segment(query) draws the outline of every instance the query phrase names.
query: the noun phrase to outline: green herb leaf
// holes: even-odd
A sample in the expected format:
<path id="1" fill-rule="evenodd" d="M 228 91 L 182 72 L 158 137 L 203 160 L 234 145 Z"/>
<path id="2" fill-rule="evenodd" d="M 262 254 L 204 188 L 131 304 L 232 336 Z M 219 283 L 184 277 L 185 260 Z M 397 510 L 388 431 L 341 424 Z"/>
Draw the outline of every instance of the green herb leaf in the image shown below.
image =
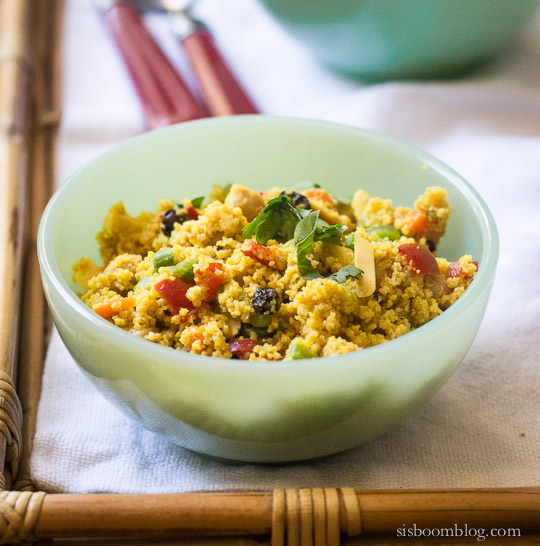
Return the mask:
<path id="1" fill-rule="evenodd" d="M 294 205 L 293 201 L 289 197 L 282 195 L 270 200 L 265 207 L 250 224 L 245 227 L 243 231 L 243 238 L 247 239 L 255 236 L 257 243 L 264 244 L 270 239 L 278 238 L 287 241 L 293 237 L 296 226 L 302 217 L 298 210 Z"/>
<path id="2" fill-rule="evenodd" d="M 293 244 L 297 246 L 304 241 L 311 235 L 314 236 L 319 218 L 319 211 L 311 211 L 303 218 L 297 223 L 294 233 Z"/>
<path id="3" fill-rule="evenodd" d="M 310 213 L 297 224 L 294 235 L 293 242 L 297 247 L 297 262 L 299 271 L 304 278 L 309 280 L 323 277 L 314 269 L 307 255 L 311 252 L 317 228 L 317 224 L 319 219 L 319 211 L 310 212 Z"/>
<path id="4" fill-rule="evenodd" d="M 191 200 L 191 202 L 194 208 L 199 209 L 201 206 L 205 198 L 205 196 L 200 196 Z"/>
<path id="5" fill-rule="evenodd" d="M 353 265 L 346 265 L 338 271 L 326 278 L 342 283 L 346 282 L 348 277 L 356 277 L 361 274 L 363 274 L 362 270 Z"/>
<path id="6" fill-rule="evenodd" d="M 333 244 L 337 245 L 341 244 L 341 238 L 343 234 L 348 228 L 340 224 L 335 225 L 317 226 L 315 241 L 322 241 Z"/>

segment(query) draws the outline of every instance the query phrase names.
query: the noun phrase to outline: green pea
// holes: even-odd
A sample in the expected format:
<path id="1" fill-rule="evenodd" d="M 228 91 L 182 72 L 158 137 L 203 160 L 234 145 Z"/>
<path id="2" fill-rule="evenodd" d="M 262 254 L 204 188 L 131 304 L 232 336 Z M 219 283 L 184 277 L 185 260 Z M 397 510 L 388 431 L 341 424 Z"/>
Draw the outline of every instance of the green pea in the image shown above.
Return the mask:
<path id="1" fill-rule="evenodd" d="M 291 351 L 290 354 L 293 359 L 301 359 L 314 358 L 318 356 L 305 345 L 299 342 L 294 342 L 291 347 Z"/>
<path id="2" fill-rule="evenodd" d="M 161 267 L 170 266 L 174 264 L 174 254 L 172 248 L 163 248 L 156 252 L 153 258 L 153 266 L 156 271 Z"/>
<path id="3" fill-rule="evenodd" d="M 400 239 L 402 234 L 395 226 L 391 225 L 378 225 L 376 226 L 372 226 L 366 229 L 367 233 L 376 235 L 380 239 L 388 238 L 391 241 L 395 241 Z"/>
<path id="4" fill-rule="evenodd" d="M 186 259 L 179 263 L 174 266 L 171 271 L 174 276 L 188 282 L 194 282 L 194 267 L 199 261 L 192 259 Z"/>

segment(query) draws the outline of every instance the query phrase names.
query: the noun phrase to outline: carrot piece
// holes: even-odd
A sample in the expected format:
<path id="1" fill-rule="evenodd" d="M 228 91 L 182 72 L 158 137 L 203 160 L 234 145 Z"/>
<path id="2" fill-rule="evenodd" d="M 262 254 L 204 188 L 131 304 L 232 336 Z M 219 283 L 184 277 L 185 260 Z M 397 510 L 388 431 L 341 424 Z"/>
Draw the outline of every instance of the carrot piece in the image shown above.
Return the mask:
<path id="1" fill-rule="evenodd" d="M 324 189 L 320 188 L 316 188 L 314 189 L 310 189 L 303 192 L 303 193 L 308 199 L 324 203 L 333 207 L 335 206 L 334 200 L 332 198 Z"/>
<path id="2" fill-rule="evenodd" d="M 409 216 L 410 220 L 407 225 L 412 233 L 420 235 L 424 235 L 427 230 L 429 222 L 427 215 L 423 212 L 419 210 L 412 210 Z"/>
<path id="3" fill-rule="evenodd" d="M 124 310 L 128 310 L 135 306 L 135 297 L 130 296 L 119 299 L 115 299 L 106 301 L 106 302 L 94 304 L 92 307 L 92 310 L 102 317 L 107 319 L 119 314 L 120 311 Z"/>

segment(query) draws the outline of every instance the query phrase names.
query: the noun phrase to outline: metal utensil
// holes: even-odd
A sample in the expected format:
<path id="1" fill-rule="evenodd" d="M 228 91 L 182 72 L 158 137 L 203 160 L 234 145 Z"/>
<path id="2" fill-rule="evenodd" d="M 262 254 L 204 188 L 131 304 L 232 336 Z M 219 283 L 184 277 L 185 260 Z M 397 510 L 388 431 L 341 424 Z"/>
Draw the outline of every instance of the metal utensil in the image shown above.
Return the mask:
<path id="1" fill-rule="evenodd" d="M 139 10 L 127 0 L 97 0 L 96 4 L 99 9 L 117 44 L 142 104 L 147 128 L 151 129 L 180 122 L 208 116 L 206 109 L 200 105 L 182 79 L 143 24 Z"/>
<path id="2" fill-rule="evenodd" d="M 193 71 L 197 79 L 211 115 L 216 116 L 238 114 L 254 114 L 259 112 L 245 91 L 239 83 L 216 46 L 212 36 L 204 24 L 192 17 L 189 12 L 193 0 L 134 0 L 137 6 L 142 10 L 166 12 L 170 18 L 172 30 L 184 48 Z"/>

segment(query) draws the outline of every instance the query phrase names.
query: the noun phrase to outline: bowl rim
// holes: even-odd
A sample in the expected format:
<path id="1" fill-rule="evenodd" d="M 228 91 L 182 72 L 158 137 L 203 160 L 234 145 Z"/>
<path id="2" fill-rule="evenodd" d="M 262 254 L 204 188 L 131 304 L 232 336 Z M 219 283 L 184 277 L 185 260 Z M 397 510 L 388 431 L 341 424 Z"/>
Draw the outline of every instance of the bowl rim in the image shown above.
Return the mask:
<path id="1" fill-rule="evenodd" d="M 70 309 L 95 328 L 96 334 L 115 343 L 116 336 L 124 345 L 131 344 L 140 353 L 152 359 L 174 362 L 191 370 L 210 372 L 223 371 L 225 361 L 228 370 L 243 373 L 286 373 L 290 370 L 298 371 L 307 368 L 314 372 L 328 367 L 328 359 L 332 359 L 332 370 L 337 371 L 338 367 L 346 367 L 352 363 L 357 366 L 376 355 L 383 358 L 386 353 L 398 353 L 406 344 L 413 344 L 423 337 L 433 334 L 445 324 L 459 319 L 460 313 L 466 313 L 482 293 L 491 286 L 495 273 L 499 250 L 498 232 L 493 215 L 480 195 L 464 178 L 447 165 L 424 150 L 391 136 L 375 131 L 335 122 L 304 118 L 262 115 L 244 115 L 194 120 L 162 128 L 133 137 L 112 148 L 87 162 L 71 174 L 54 193 L 43 212 L 38 231 L 37 240 L 38 256 L 43 283 L 66 303 Z M 80 181 L 84 181 L 85 173 L 135 145 L 166 136 L 170 133 L 210 130 L 214 127 L 252 125 L 259 124 L 280 125 L 284 128 L 294 126 L 327 133 L 336 132 L 346 136 L 365 138 L 383 143 L 390 149 L 403 152 L 407 157 L 413 157 L 437 171 L 467 199 L 475 212 L 482 234 L 483 255 L 482 263 L 474 280 L 461 297 L 448 309 L 424 325 L 399 337 L 375 346 L 345 354 L 290 361 L 284 367 L 280 362 L 239 360 L 204 356 L 173 349 L 135 336 L 110 323 L 91 311 L 72 290 L 64 279 L 55 260 L 54 238 L 56 219 Z"/>

